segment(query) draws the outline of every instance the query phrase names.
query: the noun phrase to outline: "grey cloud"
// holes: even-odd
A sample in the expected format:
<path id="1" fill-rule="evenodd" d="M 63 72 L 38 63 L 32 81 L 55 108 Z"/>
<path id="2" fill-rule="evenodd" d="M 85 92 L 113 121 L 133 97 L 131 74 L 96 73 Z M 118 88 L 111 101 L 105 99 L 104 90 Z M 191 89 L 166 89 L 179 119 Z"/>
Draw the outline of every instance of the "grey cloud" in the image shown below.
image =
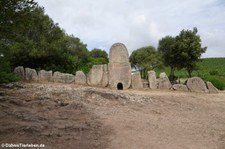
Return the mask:
<path id="1" fill-rule="evenodd" d="M 84 0 L 80 1 L 76 0 L 36 0 L 40 5 L 44 6 L 48 15 L 64 29 L 65 29 L 67 33 L 72 34 L 80 38 L 83 42 L 87 44 L 89 49 L 98 48 L 102 48 L 108 51 L 111 45 L 115 42 L 123 42 L 127 47 L 130 53 L 135 49 L 143 46 L 152 45 L 157 48 L 158 40 L 167 35 L 175 36 L 183 29 L 192 29 L 193 27 L 197 27 L 201 36 L 203 46 L 207 46 L 208 48 L 207 52 L 202 56 L 207 57 L 225 57 L 225 47 L 224 43 L 225 35 L 225 11 L 224 13 L 225 4 L 223 0 L 206 0 L 204 1 L 188 0 L 183 1 L 177 0 L 170 1 L 166 0 L 141 0 L 137 1 L 129 0 Z"/>

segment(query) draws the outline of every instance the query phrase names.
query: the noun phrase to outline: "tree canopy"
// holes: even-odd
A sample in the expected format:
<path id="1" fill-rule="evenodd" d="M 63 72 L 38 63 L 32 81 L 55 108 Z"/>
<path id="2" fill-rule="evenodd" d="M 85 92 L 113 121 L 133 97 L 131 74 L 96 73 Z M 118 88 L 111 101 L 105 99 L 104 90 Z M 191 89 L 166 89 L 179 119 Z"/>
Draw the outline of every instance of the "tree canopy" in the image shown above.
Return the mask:
<path id="1" fill-rule="evenodd" d="M 91 58 L 92 56 L 91 60 L 93 64 L 107 64 L 108 62 L 108 53 L 106 51 L 99 49 L 96 48 L 90 51 Z"/>
<path id="2" fill-rule="evenodd" d="M 139 70 L 141 72 L 141 76 L 144 78 L 148 77 L 147 76 L 147 72 L 148 70 L 152 70 L 156 68 L 162 67 L 162 64 L 161 57 L 154 47 L 152 46 L 146 46 L 148 47 L 143 47 L 133 51 L 130 57 L 131 66 L 137 70 Z"/>
<path id="3" fill-rule="evenodd" d="M 177 59 L 179 58 L 178 54 L 176 50 L 176 39 L 174 37 L 170 36 L 165 36 L 167 37 L 162 38 L 159 42 L 158 50 L 159 52 L 162 56 L 163 62 L 165 66 L 169 66 L 171 70 L 170 74 L 169 76 L 170 80 L 174 80 L 174 72 L 175 68 L 178 68 L 179 67 L 179 63 L 177 63 Z"/>
<path id="4" fill-rule="evenodd" d="M 202 47 L 201 42 L 200 36 L 197 34 L 198 32 L 197 28 L 193 28 L 193 32 L 192 30 L 182 30 L 178 36 L 176 36 L 176 47 L 178 55 L 179 68 L 185 68 L 187 71 L 190 78 L 191 76 L 191 72 L 192 74 L 193 70 L 197 69 L 197 63 L 200 59 L 201 55 L 206 51 L 207 47 Z"/>
<path id="5" fill-rule="evenodd" d="M 158 50 L 162 56 L 165 65 L 170 67 L 171 68 L 170 79 L 173 80 L 174 78 L 174 70 L 177 69 L 181 69 L 183 68 L 187 70 L 189 77 L 191 77 L 191 73 L 195 70 L 197 69 L 197 62 L 200 60 L 201 54 L 205 52 L 207 48 L 206 47 L 202 48 L 201 44 L 201 40 L 199 35 L 196 33 L 198 32 L 197 28 L 194 28 L 192 32 L 192 30 L 182 30 L 179 35 L 175 37 L 167 36 L 161 39 L 159 42 Z"/>

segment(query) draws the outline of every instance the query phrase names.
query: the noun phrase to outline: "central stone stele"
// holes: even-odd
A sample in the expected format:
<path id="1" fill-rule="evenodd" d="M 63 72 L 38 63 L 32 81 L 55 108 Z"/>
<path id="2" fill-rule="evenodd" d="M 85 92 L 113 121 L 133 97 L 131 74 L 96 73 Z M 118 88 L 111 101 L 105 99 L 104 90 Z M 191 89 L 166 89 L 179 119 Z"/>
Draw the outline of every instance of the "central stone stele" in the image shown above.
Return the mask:
<path id="1" fill-rule="evenodd" d="M 109 87 L 112 89 L 116 89 L 120 90 L 127 89 L 130 87 L 131 83 L 131 66 L 129 62 L 129 57 L 127 49 L 124 44 L 120 43 L 114 43 L 110 49 L 109 56 L 109 62 L 108 66 L 109 72 Z"/>

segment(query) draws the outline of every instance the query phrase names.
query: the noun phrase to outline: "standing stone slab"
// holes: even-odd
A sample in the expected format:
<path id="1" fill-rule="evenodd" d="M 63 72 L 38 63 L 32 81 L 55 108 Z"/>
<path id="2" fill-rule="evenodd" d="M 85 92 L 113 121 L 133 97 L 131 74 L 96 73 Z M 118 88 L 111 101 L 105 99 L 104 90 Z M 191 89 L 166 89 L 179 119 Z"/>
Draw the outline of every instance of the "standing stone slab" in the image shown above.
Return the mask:
<path id="1" fill-rule="evenodd" d="M 62 79 L 64 83 L 70 83 L 74 82 L 75 78 L 76 77 L 72 74 L 67 73 L 63 73 L 61 79 Z"/>
<path id="2" fill-rule="evenodd" d="M 206 84 L 208 88 L 209 92 L 210 93 L 215 94 L 220 92 L 218 90 L 211 82 L 207 81 Z"/>
<path id="3" fill-rule="evenodd" d="M 101 86 L 102 78 L 103 78 L 104 68 L 103 70 L 104 65 L 93 65 L 87 76 L 87 81 L 88 85 L 93 86 Z"/>
<path id="4" fill-rule="evenodd" d="M 132 78 L 131 85 L 132 83 L 132 88 L 135 89 L 142 89 L 143 87 L 143 85 L 141 77 L 140 72 L 136 72 L 134 73 L 133 73 L 131 77 Z"/>
<path id="5" fill-rule="evenodd" d="M 168 77 L 167 76 L 165 72 L 161 73 L 160 72 L 159 85 L 159 89 L 170 89 L 172 86 L 171 82 L 170 82 Z"/>
<path id="6" fill-rule="evenodd" d="M 157 89 L 158 85 L 157 86 L 156 76 L 156 72 L 154 71 L 148 71 L 148 75 L 149 87 L 151 89 Z"/>
<path id="7" fill-rule="evenodd" d="M 65 83 L 71 83 L 75 80 L 75 76 L 71 74 L 66 73 L 62 73 L 57 71 L 58 72 L 54 72 L 53 76 L 53 80 L 54 82 Z"/>
<path id="8" fill-rule="evenodd" d="M 20 76 L 24 79 L 25 79 L 25 74 L 24 67 L 23 66 L 19 66 L 14 69 L 14 73 Z"/>
<path id="9" fill-rule="evenodd" d="M 106 64 L 104 65 L 103 66 L 103 74 L 102 83 L 102 87 L 107 87 L 109 81 L 108 76 L 108 65 Z"/>
<path id="10" fill-rule="evenodd" d="M 25 68 L 25 76 L 27 77 L 25 77 L 27 81 L 38 81 L 38 77 L 37 73 L 35 69 L 27 68 Z"/>
<path id="11" fill-rule="evenodd" d="M 187 81 L 187 86 L 191 92 L 208 92 L 208 90 L 205 83 L 201 78 L 197 77 L 191 77 L 193 78 L 189 78 Z"/>
<path id="12" fill-rule="evenodd" d="M 77 71 L 75 77 L 75 84 L 82 85 L 86 85 L 87 83 L 86 75 L 81 71 Z"/>
<path id="13" fill-rule="evenodd" d="M 41 81 L 48 82 L 52 82 L 53 80 L 52 75 L 52 71 L 40 70 L 38 73 L 38 80 Z"/>
<path id="14" fill-rule="evenodd" d="M 93 65 L 91 70 L 89 72 L 87 76 L 87 81 L 88 85 L 93 86 L 97 86 L 106 87 L 108 84 L 108 68 L 107 64 L 102 64 L 104 65 Z"/>
<path id="15" fill-rule="evenodd" d="M 109 62 L 108 66 L 109 72 L 109 87 L 112 89 L 127 89 L 130 87 L 131 83 L 131 66 L 129 62 L 129 57 L 127 49 L 124 44 L 120 43 L 114 43 L 110 49 L 109 56 Z"/>
<path id="16" fill-rule="evenodd" d="M 61 79 L 62 73 L 57 71 L 53 73 L 53 82 L 56 82 L 61 83 L 62 80 Z"/>
<path id="17" fill-rule="evenodd" d="M 181 91 L 188 92 L 189 91 L 186 85 L 182 84 L 175 84 L 171 87 L 176 91 Z"/>

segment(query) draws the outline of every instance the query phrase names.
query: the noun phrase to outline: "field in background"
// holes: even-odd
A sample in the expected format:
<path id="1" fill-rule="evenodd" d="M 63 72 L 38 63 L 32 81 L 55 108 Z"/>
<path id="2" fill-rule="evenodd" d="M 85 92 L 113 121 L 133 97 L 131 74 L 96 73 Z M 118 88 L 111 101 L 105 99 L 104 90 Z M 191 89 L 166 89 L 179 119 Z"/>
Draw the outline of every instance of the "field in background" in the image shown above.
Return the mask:
<path id="1" fill-rule="evenodd" d="M 198 64 L 198 70 L 194 71 L 193 70 L 192 76 L 197 76 L 204 77 L 210 75 L 215 75 L 224 76 L 225 78 L 225 58 L 203 58 L 205 59 L 201 59 L 201 60 Z M 176 70 L 175 73 L 176 76 L 182 78 L 184 78 L 188 77 L 188 74 L 186 70 L 184 69 L 180 69 L 182 70 Z M 169 67 L 165 67 L 165 68 L 160 70 L 156 70 L 157 74 L 158 76 L 160 72 L 164 71 L 168 76 L 170 73 L 170 69 Z"/>
<path id="2" fill-rule="evenodd" d="M 221 90 L 224 90 L 225 88 L 225 58 L 203 58 L 198 64 L 198 70 L 194 71 L 193 70 L 192 76 L 198 76 L 204 79 L 204 80 L 211 81 L 215 86 Z M 182 70 L 176 70 L 175 72 L 175 76 L 177 76 L 179 78 L 188 78 L 188 74 L 186 70 L 184 69 L 180 69 Z M 156 70 L 157 76 L 159 76 L 160 72 L 166 72 L 167 76 L 168 75 L 170 74 L 170 69 L 169 67 L 165 67 L 165 68 L 160 70 Z"/>

